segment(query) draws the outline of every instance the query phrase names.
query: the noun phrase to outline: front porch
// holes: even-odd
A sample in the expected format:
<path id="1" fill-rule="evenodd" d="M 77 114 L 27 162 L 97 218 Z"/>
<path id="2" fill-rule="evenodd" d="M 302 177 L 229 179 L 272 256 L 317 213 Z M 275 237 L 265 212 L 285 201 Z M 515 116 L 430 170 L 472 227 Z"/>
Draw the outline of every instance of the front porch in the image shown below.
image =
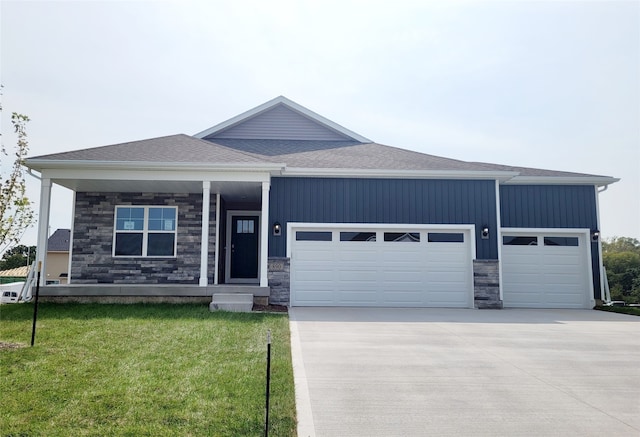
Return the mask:
<path id="1" fill-rule="evenodd" d="M 253 295 L 253 304 L 264 305 L 268 304 L 270 288 L 257 285 L 232 285 L 228 284 L 203 286 L 193 285 L 165 284 L 73 284 L 65 285 L 40 286 L 39 299 L 46 302 L 110 303 L 211 303 L 214 294 L 237 295 Z M 31 293 L 35 296 L 35 290 Z"/>

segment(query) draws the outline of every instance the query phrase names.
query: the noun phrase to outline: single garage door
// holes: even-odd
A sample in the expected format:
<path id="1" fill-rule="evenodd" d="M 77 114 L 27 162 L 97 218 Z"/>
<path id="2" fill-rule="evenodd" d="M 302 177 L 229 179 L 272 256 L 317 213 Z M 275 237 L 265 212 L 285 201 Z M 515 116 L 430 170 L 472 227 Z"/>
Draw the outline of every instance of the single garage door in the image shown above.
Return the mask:
<path id="1" fill-rule="evenodd" d="M 593 294 L 590 263 L 590 248 L 585 233 L 522 232 L 512 233 L 502 231 L 503 302 L 505 307 L 534 308 L 586 308 L 590 306 Z"/>
<path id="2" fill-rule="evenodd" d="M 472 245 L 470 228 L 436 229 L 404 228 L 400 229 L 352 228 L 326 228 L 292 227 L 289 234 L 291 265 L 291 304 L 295 306 L 461 307 L 473 307 L 472 274 Z"/>

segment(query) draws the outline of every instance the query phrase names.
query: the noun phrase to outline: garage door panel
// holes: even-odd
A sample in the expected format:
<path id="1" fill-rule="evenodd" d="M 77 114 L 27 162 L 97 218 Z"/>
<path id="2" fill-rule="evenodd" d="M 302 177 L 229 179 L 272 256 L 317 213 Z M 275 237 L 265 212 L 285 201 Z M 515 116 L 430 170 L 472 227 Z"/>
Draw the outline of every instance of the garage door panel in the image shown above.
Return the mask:
<path id="1" fill-rule="evenodd" d="M 315 262 L 322 261 L 333 261 L 334 252 L 332 247 L 313 247 L 313 250 L 307 250 L 296 253 L 296 259 L 298 262 L 311 261 Z"/>
<path id="2" fill-rule="evenodd" d="M 324 283 L 322 282 L 332 283 L 331 276 L 335 273 L 331 270 L 298 270 L 291 276 L 303 277 L 313 283 Z"/>
<path id="3" fill-rule="evenodd" d="M 429 293 L 428 299 L 429 303 L 434 303 L 445 304 L 449 305 L 455 302 L 464 298 L 464 293 L 458 291 L 452 290 L 448 290 L 444 287 L 441 286 L 436 290 Z"/>
<path id="4" fill-rule="evenodd" d="M 355 263 L 378 263 L 380 259 L 377 251 L 365 250 L 358 250 L 339 248 L 337 251 L 337 258 L 335 257 L 336 253 L 334 251 L 334 260 L 337 259 L 344 262 Z"/>
<path id="5" fill-rule="evenodd" d="M 294 305 L 314 305 L 319 301 L 306 299 L 303 295 L 314 289 L 314 282 L 322 280 L 333 285 L 333 296 L 325 305 L 419 307 L 430 306 L 453 307 L 469 307 L 473 305 L 473 298 L 470 237 L 468 231 L 455 230 L 459 234 L 464 234 L 464 243 L 427 243 L 426 233 L 413 230 L 393 232 L 367 229 L 361 233 L 350 225 L 347 234 L 337 228 L 333 230 L 333 241 L 322 243 L 330 246 L 330 254 L 315 258 L 300 255 L 316 249 L 315 241 L 292 241 L 291 256 L 291 283 L 292 301 Z M 377 241 L 349 241 L 345 239 L 352 235 L 370 235 L 377 232 Z M 313 264 L 317 258 L 321 265 L 321 273 L 307 273 L 314 270 Z M 404 239 L 396 241 L 382 241 L 391 237 Z M 319 231 L 327 231 L 318 226 Z"/>
<path id="6" fill-rule="evenodd" d="M 505 307 L 562 308 L 586 308 L 589 301 L 590 283 L 588 248 L 583 234 L 561 234 L 561 237 L 550 237 L 552 230 L 542 232 L 526 232 L 528 236 L 536 236 L 538 242 L 548 242 L 535 246 L 522 246 L 502 244 L 503 291 Z M 508 239 L 509 232 L 503 232 L 503 242 Z"/>
<path id="7" fill-rule="evenodd" d="M 407 270 L 393 270 L 386 268 L 381 272 L 381 280 L 385 283 L 401 283 L 406 282 L 410 283 L 421 284 L 423 280 L 423 271 Z"/>

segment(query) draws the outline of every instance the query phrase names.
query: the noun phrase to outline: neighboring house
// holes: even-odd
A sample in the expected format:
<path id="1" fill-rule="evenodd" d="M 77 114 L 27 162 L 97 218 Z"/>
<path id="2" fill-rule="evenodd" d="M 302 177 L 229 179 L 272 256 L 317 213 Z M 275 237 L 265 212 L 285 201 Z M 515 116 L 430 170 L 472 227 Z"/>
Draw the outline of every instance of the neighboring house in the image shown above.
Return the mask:
<path id="1" fill-rule="evenodd" d="M 29 271 L 29 266 L 23 266 L 15 268 L 0 271 L 0 284 L 12 283 L 15 282 L 24 281 L 28 275 Z"/>
<path id="2" fill-rule="evenodd" d="M 26 166 L 41 173 L 39 255 L 46 244 L 51 183 L 74 190 L 74 202 L 69 287 L 44 287 L 42 295 L 210 298 L 216 292 L 248 291 L 273 303 L 300 306 L 334 306 L 591 308 L 601 296 L 602 278 L 601 247 L 599 237 L 598 194 L 618 178 L 455 160 L 377 144 L 283 97 L 279 97 L 193 136 L 182 134 L 29 158 Z"/>
<path id="3" fill-rule="evenodd" d="M 46 275 L 41 278 L 45 285 L 66 284 L 68 275 L 69 265 L 70 229 L 58 229 L 48 238 L 46 264 Z M 26 266 L 0 271 L 0 283 L 20 281 L 25 281 L 29 274 L 30 266 Z"/>
<path id="4" fill-rule="evenodd" d="M 45 280 L 47 285 L 67 284 L 69 265 L 70 233 L 70 229 L 58 229 L 48 238 L 46 265 L 46 276 Z"/>

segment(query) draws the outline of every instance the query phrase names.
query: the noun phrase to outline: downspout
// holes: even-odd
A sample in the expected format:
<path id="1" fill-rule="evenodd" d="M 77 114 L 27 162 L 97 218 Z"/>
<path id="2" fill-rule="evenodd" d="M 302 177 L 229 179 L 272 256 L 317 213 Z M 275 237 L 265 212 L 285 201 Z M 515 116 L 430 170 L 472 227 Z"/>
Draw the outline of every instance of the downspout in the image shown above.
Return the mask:
<path id="1" fill-rule="evenodd" d="M 608 303 L 606 293 L 605 295 L 604 273 L 604 269 L 602 253 L 602 232 L 600 232 L 597 243 L 598 247 L 599 267 L 598 265 L 600 276 L 600 289 L 601 299 L 604 303 Z M 599 200 L 599 194 L 607 190 L 609 185 L 605 185 L 602 189 L 598 189 L 598 187 L 594 186 L 596 206 L 596 222 L 597 230 L 600 231 L 600 223 Z"/>
<path id="2" fill-rule="evenodd" d="M 41 176 L 39 176 L 33 173 L 31 168 L 27 168 L 27 173 L 33 177 L 39 180 L 41 180 Z"/>
<path id="3" fill-rule="evenodd" d="M 500 185 L 499 180 L 495 179 L 495 190 L 496 212 L 496 236 L 497 240 L 498 260 L 498 268 L 499 290 L 499 298 L 504 305 L 503 289 L 502 248 L 502 226 L 501 222 L 500 191 Z"/>

